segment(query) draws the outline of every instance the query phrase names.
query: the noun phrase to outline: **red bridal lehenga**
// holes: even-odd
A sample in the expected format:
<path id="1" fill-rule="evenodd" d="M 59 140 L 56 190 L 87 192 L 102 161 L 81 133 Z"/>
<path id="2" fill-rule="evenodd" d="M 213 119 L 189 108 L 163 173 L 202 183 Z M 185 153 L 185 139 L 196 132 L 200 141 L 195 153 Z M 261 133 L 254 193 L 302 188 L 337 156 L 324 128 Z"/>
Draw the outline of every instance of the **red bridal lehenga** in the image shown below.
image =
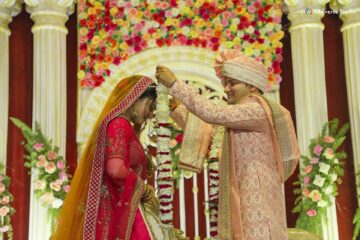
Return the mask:
<path id="1" fill-rule="evenodd" d="M 149 169 L 143 148 L 137 137 L 131 124 L 120 115 L 136 101 L 152 82 L 151 78 L 140 76 L 132 76 L 121 81 L 114 89 L 106 103 L 86 146 L 82 154 L 71 184 L 71 188 L 66 197 L 51 239 L 64 240 L 130 240 L 134 239 L 138 240 L 159 239 L 169 240 L 176 239 L 184 239 L 180 231 L 169 226 L 162 224 L 159 218 L 159 202 L 155 195 L 152 187 L 145 184 L 146 175 Z M 121 161 L 122 167 L 115 167 Z"/>

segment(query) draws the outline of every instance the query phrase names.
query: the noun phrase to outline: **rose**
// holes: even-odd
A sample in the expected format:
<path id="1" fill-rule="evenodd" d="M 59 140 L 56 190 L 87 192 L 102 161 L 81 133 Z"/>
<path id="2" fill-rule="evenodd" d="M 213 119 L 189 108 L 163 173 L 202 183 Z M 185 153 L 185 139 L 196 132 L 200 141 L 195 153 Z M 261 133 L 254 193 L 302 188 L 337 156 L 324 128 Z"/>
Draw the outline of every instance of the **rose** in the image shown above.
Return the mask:
<path id="1" fill-rule="evenodd" d="M 316 175 L 314 180 L 313 183 L 313 184 L 317 186 L 322 187 L 325 181 L 325 178 L 321 177 L 320 175 Z"/>
<path id="2" fill-rule="evenodd" d="M 322 139 L 327 143 L 332 143 L 336 140 L 331 136 L 326 136 Z"/>
<path id="3" fill-rule="evenodd" d="M 62 182 L 69 180 L 68 179 L 67 174 L 63 171 L 61 173 L 60 171 L 59 178 Z"/>
<path id="4" fill-rule="evenodd" d="M 322 149 L 324 148 L 319 145 L 316 145 L 314 148 L 313 153 L 318 156 L 320 156 Z"/>
<path id="5" fill-rule="evenodd" d="M 37 151 L 43 150 L 42 149 L 44 145 L 41 143 L 37 143 L 33 145 L 33 148 Z"/>
<path id="6" fill-rule="evenodd" d="M 334 154 L 334 153 L 333 149 L 329 148 L 325 148 L 327 149 L 324 151 L 324 156 L 328 159 L 330 160 L 333 159 L 335 155 Z"/>
<path id="7" fill-rule="evenodd" d="M 317 211 L 313 209 L 311 209 L 307 211 L 306 214 L 311 217 L 314 216 L 318 215 L 317 214 Z"/>
<path id="8" fill-rule="evenodd" d="M 183 136 L 180 132 L 176 137 L 176 141 L 179 143 L 181 143 L 183 140 Z"/>
<path id="9" fill-rule="evenodd" d="M 50 160 L 55 160 L 57 158 L 58 154 L 57 153 L 53 151 L 49 151 L 47 154 L 47 158 Z"/>
<path id="10" fill-rule="evenodd" d="M 54 163 L 52 162 L 48 163 L 45 167 L 45 171 L 50 174 L 54 173 L 56 171 L 56 167 Z"/>
<path id="11" fill-rule="evenodd" d="M 61 188 L 62 181 L 58 179 L 58 180 L 55 181 L 50 183 L 50 188 L 55 191 L 58 192 L 62 189 Z"/>
<path id="12" fill-rule="evenodd" d="M 41 167 L 45 167 L 47 165 L 47 161 L 45 156 L 44 155 L 40 155 L 39 157 L 38 155 L 38 160 L 40 160 L 36 163 L 36 167 L 41 168 Z"/>
<path id="13" fill-rule="evenodd" d="M 44 190 L 46 187 L 46 181 L 42 180 L 37 180 L 35 183 L 35 189 L 40 190 Z"/>
<path id="14" fill-rule="evenodd" d="M 0 183 L 0 193 L 3 193 L 6 189 L 6 188 L 4 184 Z"/>
<path id="15" fill-rule="evenodd" d="M 312 200 L 313 202 L 317 202 L 322 199 L 322 197 L 319 191 L 317 190 L 312 190 L 309 195 L 309 196 Z"/>
<path id="16" fill-rule="evenodd" d="M 309 191 L 307 188 L 304 188 L 302 192 L 302 193 L 305 197 L 309 197 L 310 192 Z"/>
<path id="17" fill-rule="evenodd" d="M 319 171 L 325 174 L 329 174 L 328 173 L 330 169 L 330 165 L 326 164 L 327 163 L 320 162 L 319 165 Z"/>
<path id="18" fill-rule="evenodd" d="M 65 185 L 63 188 L 66 193 L 68 193 L 70 190 L 70 185 Z"/>
<path id="19" fill-rule="evenodd" d="M 52 193 L 48 192 L 47 192 L 40 197 L 40 201 L 44 203 L 43 204 L 47 205 L 51 205 L 54 200 L 54 197 Z"/>
<path id="20" fill-rule="evenodd" d="M 0 208 L 0 216 L 5 217 L 10 211 L 9 207 L 5 206 L 4 206 Z"/>
<path id="21" fill-rule="evenodd" d="M 10 201 L 10 200 L 9 196 L 4 196 L 1 201 L 2 204 L 4 205 L 9 203 Z"/>
<path id="22" fill-rule="evenodd" d="M 338 176 L 336 175 L 338 174 L 333 174 L 335 173 L 329 175 L 331 180 L 331 182 L 335 182 L 336 181 Z"/>
<path id="23" fill-rule="evenodd" d="M 315 158 L 311 158 L 310 163 L 311 164 L 317 164 L 319 162 L 319 158 L 313 157 Z"/>
<path id="24" fill-rule="evenodd" d="M 172 148 L 173 148 L 179 143 L 175 140 L 173 138 L 169 143 L 169 147 Z"/>
<path id="25" fill-rule="evenodd" d="M 337 164 L 339 163 L 339 159 L 338 158 L 334 158 L 333 161 L 336 165 Z"/>
<path id="26" fill-rule="evenodd" d="M 309 165 L 304 168 L 304 172 L 308 174 L 309 173 L 312 171 L 312 167 L 314 166 L 311 165 Z"/>
<path id="27" fill-rule="evenodd" d="M 52 203 L 52 207 L 57 209 L 61 207 L 63 204 L 63 200 L 56 198 Z"/>
<path id="28" fill-rule="evenodd" d="M 303 181 L 305 185 L 308 185 L 310 181 L 310 177 L 309 176 L 305 176 Z"/>
<path id="29" fill-rule="evenodd" d="M 65 169 L 65 163 L 63 161 L 59 160 L 58 162 L 57 160 L 57 168 L 61 170 Z"/>

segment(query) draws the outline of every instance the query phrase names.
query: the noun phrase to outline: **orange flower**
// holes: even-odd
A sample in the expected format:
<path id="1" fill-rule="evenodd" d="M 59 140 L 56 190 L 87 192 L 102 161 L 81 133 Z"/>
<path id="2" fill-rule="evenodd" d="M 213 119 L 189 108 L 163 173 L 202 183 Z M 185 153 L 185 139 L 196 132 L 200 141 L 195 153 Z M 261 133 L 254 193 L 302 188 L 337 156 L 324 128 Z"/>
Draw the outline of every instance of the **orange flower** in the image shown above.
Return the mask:
<path id="1" fill-rule="evenodd" d="M 114 59 L 112 55 L 108 55 L 105 57 L 105 61 L 109 63 L 112 63 Z"/>
<path id="2" fill-rule="evenodd" d="M 92 21 L 88 21 L 87 24 L 88 28 L 91 29 L 95 29 L 95 23 Z"/>
<path id="3" fill-rule="evenodd" d="M 220 36 L 221 38 L 222 32 L 223 31 L 218 30 L 214 32 L 214 36 L 219 38 Z"/>

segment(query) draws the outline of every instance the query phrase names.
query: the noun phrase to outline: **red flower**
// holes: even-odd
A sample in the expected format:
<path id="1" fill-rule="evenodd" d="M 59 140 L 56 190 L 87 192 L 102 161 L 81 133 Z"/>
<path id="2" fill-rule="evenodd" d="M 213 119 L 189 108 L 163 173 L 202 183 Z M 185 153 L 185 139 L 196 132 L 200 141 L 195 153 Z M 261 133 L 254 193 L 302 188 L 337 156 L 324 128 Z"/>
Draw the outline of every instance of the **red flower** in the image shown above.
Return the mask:
<path id="1" fill-rule="evenodd" d="M 81 19 L 80 22 L 81 27 L 82 26 L 86 26 L 86 21 L 87 23 L 86 19 Z"/>
<path id="2" fill-rule="evenodd" d="M 170 0 L 170 6 L 173 7 L 177 7 L 178 6 L 177 1 L 178 0 Z"/>
<path id="3" fill-rule="evenodd" d="M 116 56 L 118 57 L 115 57 L 113 62 L 115 65 L 119 65 L 120 63 L 120 57 Z"/>
<path id="4" fill-rule="evenodd" d="M 192 24 L 192 20 L 189 18 L 185 18 L 180 24 L 181 28 L 183 26 L 190 26 Z"/>
<path id="5" fill-rule="evenodd" d="M 176 137 L 176 141 L 179 143 L 181 143 L 183 140 L 183 136 L 180 132 Z"/>

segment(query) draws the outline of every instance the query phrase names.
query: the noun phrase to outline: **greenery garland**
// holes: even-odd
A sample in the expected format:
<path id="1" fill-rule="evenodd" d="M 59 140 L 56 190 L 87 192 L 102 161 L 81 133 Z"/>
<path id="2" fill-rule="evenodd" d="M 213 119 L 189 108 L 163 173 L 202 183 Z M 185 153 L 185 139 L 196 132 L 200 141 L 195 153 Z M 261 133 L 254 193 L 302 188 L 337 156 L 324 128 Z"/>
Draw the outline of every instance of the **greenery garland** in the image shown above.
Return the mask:
<path id="1" fill-rule="evenodd" d="M 353 240 L 356 240 L 360 232 L 360 207 L 358 207 L 354 216 L 353 221 L 354 226 L 355 224 L 353 236 Z M 359 171 L 356 175 L 356 177 L 358 181 L 357 188 L 359 188 L 360 186 L 360 173 Z M 357 197 L 360 198 L 360 194 L 358 193 Z"/>
<path id="2" fill-rule="evenodd" d="M 14 200 L 13 196 L 9 191 L 10 179 L 11 178 L 5 175 L 7 174 L 3 174 L 4 170 L 4 168 L 3 164 L 0 164 L 0 218 L 0 236 L 4 236 L 6 234 L 8 240 L 12 240 L 13 238 L 13 228 L 11 222 L 11 216 L 15 213 L 15 209 L 12 207 L 10 203 Z"/>

